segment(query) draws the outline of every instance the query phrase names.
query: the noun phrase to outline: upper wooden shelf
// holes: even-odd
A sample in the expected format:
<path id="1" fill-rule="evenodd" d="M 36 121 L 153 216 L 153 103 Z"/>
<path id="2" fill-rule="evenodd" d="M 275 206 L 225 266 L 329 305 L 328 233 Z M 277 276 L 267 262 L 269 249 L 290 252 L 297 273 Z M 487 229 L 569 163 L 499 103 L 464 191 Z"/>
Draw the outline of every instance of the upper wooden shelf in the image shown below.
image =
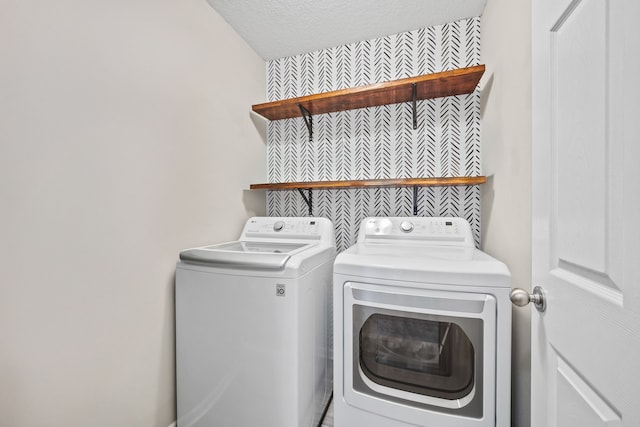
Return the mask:
<path id="1" fill-rule="evenodd" d="M 305 108 L 312 115 L 406 102 L 413 101 L 413 84 L 416 84 L 416 100 L 420 100 L 472 93 L 475 89 L 485 70 L 484 64 L 471 67 L 363 86 L 271 102 L 253 105 L 252 110 L 270 120 L 277 120 L 303 116 L 299 105 Z"/>
<path id="2" fill-rule="evenodd" d="M 273 183 L 255 184 L 250 184 L 250 189 L 255 190 L 281 190 L 304 189 L 339 189 L 352 188 L 375 187 L 440 186 L 466 186 L 482 184 L 486 182 L 486 176 L 473 176 L 471 177 L 448 177 L 426 178 L 390 179 L 359 180 L 343 181 L 324 181 L 302 182 Z"/>

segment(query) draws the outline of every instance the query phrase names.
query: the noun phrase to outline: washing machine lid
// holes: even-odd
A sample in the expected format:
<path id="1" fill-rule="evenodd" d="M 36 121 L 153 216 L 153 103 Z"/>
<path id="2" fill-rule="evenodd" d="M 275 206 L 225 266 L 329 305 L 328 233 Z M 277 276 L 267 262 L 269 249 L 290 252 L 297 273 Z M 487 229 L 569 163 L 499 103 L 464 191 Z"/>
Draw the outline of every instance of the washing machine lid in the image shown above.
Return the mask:
<path id="1" fill-rule="evenodd" d="M 234 241 L 220 244 L 184 250 L 179 255 L 182 262 L 228 268 L 236 268 L 260 270 L 283 270 L 292 256 L 311 247 L 315 244 L 275 242 Z"/>
<path id="2" fill-rule="evenodd" d="M 337 256 L 334 266 L 334 273 L 362 277 L 360 278 L 395 280 L 400 281 L 423 283 L 499 287 L 510 287 L 510 273 L 503 263 L 476 248 L 420 245 L 372 244 L 358 243 Z"/>
<path id="3" fill-rule="evenodd" d="M 265 272 L 279 277 L 298 276 L 323 263 L 332 262 L 335 256 L 335 233 L 333 224 L 327 218 L 315 217 L 252 217 L 247 220 L 241 234 L 236 241 L 183 250 L 179 255 L 181 263 L 208 267 L 229 274 L 261 274 Z"/>

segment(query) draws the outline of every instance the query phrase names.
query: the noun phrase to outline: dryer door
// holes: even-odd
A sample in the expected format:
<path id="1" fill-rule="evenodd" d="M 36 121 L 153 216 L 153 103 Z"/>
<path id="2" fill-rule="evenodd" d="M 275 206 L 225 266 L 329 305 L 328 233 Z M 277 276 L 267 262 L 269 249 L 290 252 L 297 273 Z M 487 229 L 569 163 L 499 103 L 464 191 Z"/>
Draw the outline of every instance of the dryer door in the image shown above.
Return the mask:
<path id="1" fill-rule="evenodd" d="M 350 282 L 344 285 L 344 364 L 345 398 L 349 403 L 370 411 L 390 415 L 397 411 L 396 419 L 420 425 L 425 419 L 425 413 L 453 414 L 471 419 L 481 420 L 494 417 L 493 401 L 495 393 L 495 333 L 496 301 L 492 295 L 407 288 Z"/>

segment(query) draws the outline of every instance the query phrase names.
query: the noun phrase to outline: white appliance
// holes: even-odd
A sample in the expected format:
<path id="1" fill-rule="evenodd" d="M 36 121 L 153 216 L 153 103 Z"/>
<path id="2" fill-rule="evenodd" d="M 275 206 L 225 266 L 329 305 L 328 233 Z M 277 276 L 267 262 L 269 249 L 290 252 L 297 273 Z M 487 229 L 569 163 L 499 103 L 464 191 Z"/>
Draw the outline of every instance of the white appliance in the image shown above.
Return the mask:
<path id="1" fill-rule="evenodd" d="M 509 299 L 510 273 L 504 264 L 475 248 L 469 223 L 462 218 L 367 218 L 361 224 L 356 244 L 336 257 L 334 270 L 334 427 L 368 426 L 373 427 L 433 426 L 442 427 L 508 427 L 510 423 L 511 304 Z"/>
<path id="2" fill-rule="evenodd" d="M 335 253 L 334 227 L 327 218 L 278 218 L 256 217 L 248 220 L 238 241 L 181 251 L 176 270 L 176 360 L 177 382 L 177 427 L 316 427 L 331 396 L 332 380 L 329 351 L 331 342 L 330 318 L 332 270 Z"/>

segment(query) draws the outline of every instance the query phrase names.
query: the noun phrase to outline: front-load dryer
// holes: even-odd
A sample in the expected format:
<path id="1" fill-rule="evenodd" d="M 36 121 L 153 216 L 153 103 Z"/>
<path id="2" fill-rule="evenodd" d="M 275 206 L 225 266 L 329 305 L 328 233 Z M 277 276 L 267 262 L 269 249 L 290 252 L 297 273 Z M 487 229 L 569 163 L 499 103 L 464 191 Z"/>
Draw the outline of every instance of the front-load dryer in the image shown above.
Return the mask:
<path id="1" fill-rule="evenodd" d="M 247 221 L 240 237 L 237 241 L 181 251 L 176 270 L 176 358 L 177 384 L 177 427 L 225 427 L 252 426 L 275 427 L 316 427 L 331 395 L 330 347 L 331 339 L 330 318 L 332 267 L 335 256 L 335 239 L 333 224 L 326 218 L 277 218 L 255 217 Z"/>
<path id="2" fill-rule="evenodd" d="M 510 423 L 511 304 L 509 299 L 510 273 L 504 264 L 475 248 L 470 227 L 466 219 L 412 217 L 408 218 L 367 218 L 361 223 L 357 243 L 337 256 L 334 269 L 334 427 L 395 427 L 418 426 L 441 427 L 508 427 Z"/>

